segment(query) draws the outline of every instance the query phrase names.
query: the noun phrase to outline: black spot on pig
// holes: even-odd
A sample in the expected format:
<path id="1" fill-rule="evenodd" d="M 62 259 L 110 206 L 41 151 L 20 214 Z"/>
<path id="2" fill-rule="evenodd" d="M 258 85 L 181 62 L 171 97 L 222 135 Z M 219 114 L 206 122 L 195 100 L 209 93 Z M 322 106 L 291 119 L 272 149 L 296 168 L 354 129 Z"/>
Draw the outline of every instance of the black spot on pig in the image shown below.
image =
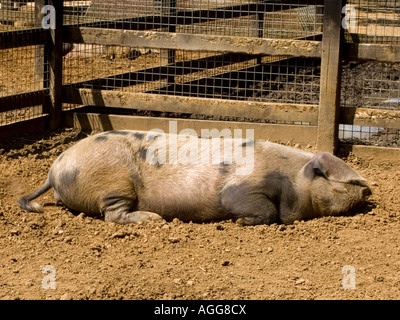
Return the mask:
<path id="1" fill-rule="evenodd" d="M 105 134 L 110 135 L 121 135 L 125 136 L 129 134 L 129 131 L 128 131 L 112 130 L 110 131 L 109 131 Z"/>
<path id="2" fill-rule="evenodd" d="M 249 140 L 247 141 L 243 143 L 242 142 L 242 147 L 249 147 L 254 146 L 254 140 Z"/>
<path id="3" fill-rule="evenodd" d="M 229 171 L 230 165 L 224 162 L 222 162 L 219 164 L 219 168 L 218 169 L 220 174 L 227 174 Z"/>
<path id="4" fill-rule="evenodd" d="M 142 133 L 137 132 L 133 133 L 133 135 L 136 139 L 141 140 L 144 138 L 144 134 Z"/>
<path id="5" fill-rule="evenodd" d="M 109 138 L 105 135 L 101 135 L 97 137 L 94 139 L 97 143 L 98 142 L 105 141 Z"/>
<path id="6" fill-rule="evenodd" d="M 60 185 L 65 186 L 69 186 L 73 185 L 77 182 L 79 173 L 79 169 L 77 168 L 69 170 L 64 170 L 60 175 L 59 181 Z"/>
<path id="7" fill-rule="evenodd" d="M 139 155 L 139 156 L 142 160 L 146 160 L 147 152 L 148 150 L 146 148 L 142 147 L 140 147 L 138 151 Z"/>
<path id="8" fill-rule="evenodd" d="M 282 173 L 278 171 L 272 171 L 264 176 L 260 184 L 260 187 L 263 191 L 274 204 L 278 207 L 282 204 L 285 204 L 288 208 L 292 208 L 295 203 L 297 202 L 298 198 L 292 182 L 289 177 Z"/>

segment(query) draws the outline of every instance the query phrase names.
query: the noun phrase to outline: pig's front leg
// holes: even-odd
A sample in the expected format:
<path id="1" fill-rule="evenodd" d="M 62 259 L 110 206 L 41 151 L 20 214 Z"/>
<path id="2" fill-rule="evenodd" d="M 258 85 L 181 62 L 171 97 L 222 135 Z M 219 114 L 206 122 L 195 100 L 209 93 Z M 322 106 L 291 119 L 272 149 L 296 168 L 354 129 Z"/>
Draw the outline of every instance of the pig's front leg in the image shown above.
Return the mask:
<path id="1" fill-rule="evenodd" d="M 271 224 L 278 222 L 278 211 L 275 205 L 266 195 L 244 183 L 234 186 L 230 186 L 221 192 L 220 198 L 220 202 L 223 208 L 232 215 L 233 218 L 237 219 L 237 223 L 244 225 Z"/>

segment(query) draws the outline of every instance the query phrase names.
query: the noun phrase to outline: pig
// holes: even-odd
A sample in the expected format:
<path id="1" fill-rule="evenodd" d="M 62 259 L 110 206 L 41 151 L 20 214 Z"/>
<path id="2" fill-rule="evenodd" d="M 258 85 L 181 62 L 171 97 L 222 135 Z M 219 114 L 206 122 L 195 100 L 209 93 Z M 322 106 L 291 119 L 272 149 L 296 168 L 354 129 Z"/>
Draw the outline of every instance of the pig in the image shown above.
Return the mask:
<path id="1" fill-rule="evenodd" d="M 371 192 L 366 180 L 342 160 L 333 155 L 323 152 L 314 154 L 271 142 L 253 140 L 231 139 L 235 149 L 249 156 L 245 161 L 237 161 L 223 152 L 208 162 L 207 151 L 213 140 L 190 135 L 185 139 L 153 131 L 140 131 L 120 130 L 100 133 L 86 137 L 62 153 L 51 166 L 46 182 L 36 191 L 17 200 L 22 209 L 34 212 L 43 212 L 43 206 L 31 201 L 53 187 L 56 202 L 62 203 L 73 211 L 104 217 L 104 220 L 124 224 L 163 219 L 168 221 L 177 218 L 183 221 L 201 222 L 233 219 L 242 225 L 270 224 L 275 223 L 291 224 L 295 221 L 319 217 L 341 215 L 363 204 Z M 250 163 L 247 170 L 238 170 Z M 206 155 L 199 161 L 200 152 Z M 172 149 L 172 143 L 177 143 Z"/>

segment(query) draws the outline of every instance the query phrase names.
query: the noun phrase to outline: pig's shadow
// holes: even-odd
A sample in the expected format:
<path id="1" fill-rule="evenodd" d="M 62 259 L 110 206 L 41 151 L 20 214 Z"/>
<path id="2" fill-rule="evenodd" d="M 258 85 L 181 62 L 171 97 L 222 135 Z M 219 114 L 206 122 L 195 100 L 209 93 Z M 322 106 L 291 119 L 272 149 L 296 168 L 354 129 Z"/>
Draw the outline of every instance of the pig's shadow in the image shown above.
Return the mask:
<path id="1" fill-rule="evenodd" d="M 367 214 L 374 210 L 377 206 L 377 205 L 374 201 L 368 200 L 364 203 L 364 204 L 353 209 L 341 215 L 344 216 L 354 216 L 360 214 Z"/>
<path id="2" fill-rule="evenodd" d="M 344 216 L 349 217 L 361 214 L 367 214 L 373 211 L 377 206 L 377 205 L 374 201 L 368 200 L 364 203 L 364 204 L 353 209 L 347 212 L 340 215 L 340 216 Z M 78 216 L 82 213 L 81 212 L 69 208 L 62 204 L 57 205 L 53 203 L 49 202 L 44 204 L 43 203 L 43 207 L 56 207 L 63 208 L 67 210 L 73 214 L 74 216 Z M 101 219 L 105 217 L 101 214 L 97 214 L 99 215 L 91 215 L 92 219 L 93 218 Z"/>

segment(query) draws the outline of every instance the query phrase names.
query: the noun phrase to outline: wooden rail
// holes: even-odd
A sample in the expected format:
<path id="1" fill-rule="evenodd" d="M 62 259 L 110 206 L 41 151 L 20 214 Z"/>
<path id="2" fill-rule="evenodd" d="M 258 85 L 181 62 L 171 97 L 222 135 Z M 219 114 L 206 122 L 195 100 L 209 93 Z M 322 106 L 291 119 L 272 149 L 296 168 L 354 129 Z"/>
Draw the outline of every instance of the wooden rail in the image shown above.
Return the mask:
<path id="1" fill-rule="evenodd" d="M 270 55 L 281 55 L 317 58 L 321 56 L 321 43 L 317 41 L 258 38 L 192 34 L 151 31 L 121 30 L 79 27 L 67 27 L 64 36 L 64 41 L 74 43 L 86 43 L 102 45 L 114 45 L 130 47 L 143 47 L 165 49 L 173 49 L 199 51 L 203 51 L 207 47 L 207 51 L 240 53 Z"/>
<path id="2" fill-rule="evenodd" d="M 229 129 L 233 132 L 234 129 L 241 129 L 244 133 L 247 129 L 254 130 L 254 136 L 258 139 L 268 140 L 285 143 L 290 142 L 295 142 L 304 145 L 315 145 L 316 141 L 317 126 L 288 125 L 257 123 L 229 121 L 198 120 L 175 118 L 150 117 L 90 113 L 68 112 L 64 114 L 65 125 L 81 129 L 98 130 L 102 131 L 109 130 L 143 130 L 160 129 L 167 133 L 169 132 L 169 125 L 170 121 L 177 121 L 178 127 L 178 134 L 182 129 L 189 128 L 195 130 L 200 135 L 202 129 Z"/>
<path id="3" fill-rule="evenodd" d="M 100 90 L 76 88 L 69 88 L 65 87 L 63 90 L 63 102 L 83 105 L 87 105 L 103 107 L 114 107 L 119 108 L 185 113 L 204 115 L 233 117 L 234 118 L 251 118 L 265 120 L 296 122 L 308 122 L 316 125 L 318 116 L 318 105 L 261 102 L 251 101 L 239 101 L 223 99 L 186 97 L 143 93 L 133 93 L 117 91 Z"/>
<path id="4" fill-rule="evenodd" d="M 98 21 L 67 26 L 63 25 L 63 11 L 62 0 L 49 0 L 57 9 L 57 27 L 54 31 L 35 28 L 18 31 L 0 32 L 0 49 L 35 45 L 43 54 L 46 45 L 46 55 L 37 54 L 44 59 L 35 61 L 35 71 L 43 83 L 43 90 L 0 98 L 0 112 L 8 111 L 42 104 L 50 115 L 0 127 L 0 136 L 15 134 L 18 130 L 32 132 L 35 126 L 57 128 L 63 117 L 66 124 L 88 129 L 136 129 L 147 130 L 153 128 L 167 129 L 167 125 L 171 118 L 158 118 L 99 114 L 95 112 L 90 114 L 61 112 L 62 103 L 71 103 L 81 105 L 94 105 L 99 107 L 146 110 L 237 118 L 256 119 L 277 122 L 306 123 L 310 125 L 295 125 L 247 122 L 176 119 L 182 128 L 190 127 L 196 130 L 203 128 L 254 128 L 257 138 L 285 142 L 291 141 L 302 144 L 317 144 L 319 150 L 335 152 L 338 141 L 338 123 L 364 126 L 400 129 L 400 111 L 365 108 L 339 108 L 341 63 L 341 53 L 349 59 L 400 62 L 400 44 L 343 43 L 341 25 L 342 1 L 320 0 L 317 4 L 324 4 L 324 21 L 322 42 L 315 37 L 306 39 L 270 39 L 263 37 L 264 23 L 263 15 L 279 7 L 292 9 L 310 2 L 306 0 L 299 0 L 293 5 L 290 0 L 261 2 L 254 1 L 204 9 L 199 7 L 166 15 L 164 10 L 174 10 L 173 6 L 152 14 L 105 21 Z M 261 57 L 267 55 L 284 56 L 288 59 L 303 57 L 307 59 L 321 59 L 320 105 L 260 102 L 248 100 L 213 99 L 205 92 L 203 97 L 177 96 L 162 94 L 172 88 L 189 88 L 191 84 L 205 88 L 211 81 L 227 88 L 230 81 L 241 83 L 237 72 L 255 74 L 261 64 Z M 62 85 L 62 59 L 61 54 L 63 42 L 134 47 L 158 48 L 166 56 L 160 66 L 90 80 L 66 86 Z M 254 15 L 256 31 L 252 37 L 183 33 L 182 26 Z M 173 83 L 173 77 L 251 60 L 257 61 L 258 65 L 236 70 L 223 71 L 212 77 L 207 76 L 184 83 Z M 15 12 L 10 6 L 0 9 L 0 21 L 11 22 L 21 19 L 32 20 L 37 26 L 38 18 L 31 12 Z M 163 82 L 164 87 L 150 92 L 121 92 L 118 88 L 166 78 L 169 82 Z M 215 52 L 214 57 L 175 62 L 174 50 L 205 51 Z M 246 78 L 247 83 L 255 83 L 259 80 L 256 75 Z M 44 0 L 36 0 L 37 8 L 45 4 Z M 352 150 L 367 150 L 353 145 Z M 275 66 L 271 61 L 269 68 Z"/>

